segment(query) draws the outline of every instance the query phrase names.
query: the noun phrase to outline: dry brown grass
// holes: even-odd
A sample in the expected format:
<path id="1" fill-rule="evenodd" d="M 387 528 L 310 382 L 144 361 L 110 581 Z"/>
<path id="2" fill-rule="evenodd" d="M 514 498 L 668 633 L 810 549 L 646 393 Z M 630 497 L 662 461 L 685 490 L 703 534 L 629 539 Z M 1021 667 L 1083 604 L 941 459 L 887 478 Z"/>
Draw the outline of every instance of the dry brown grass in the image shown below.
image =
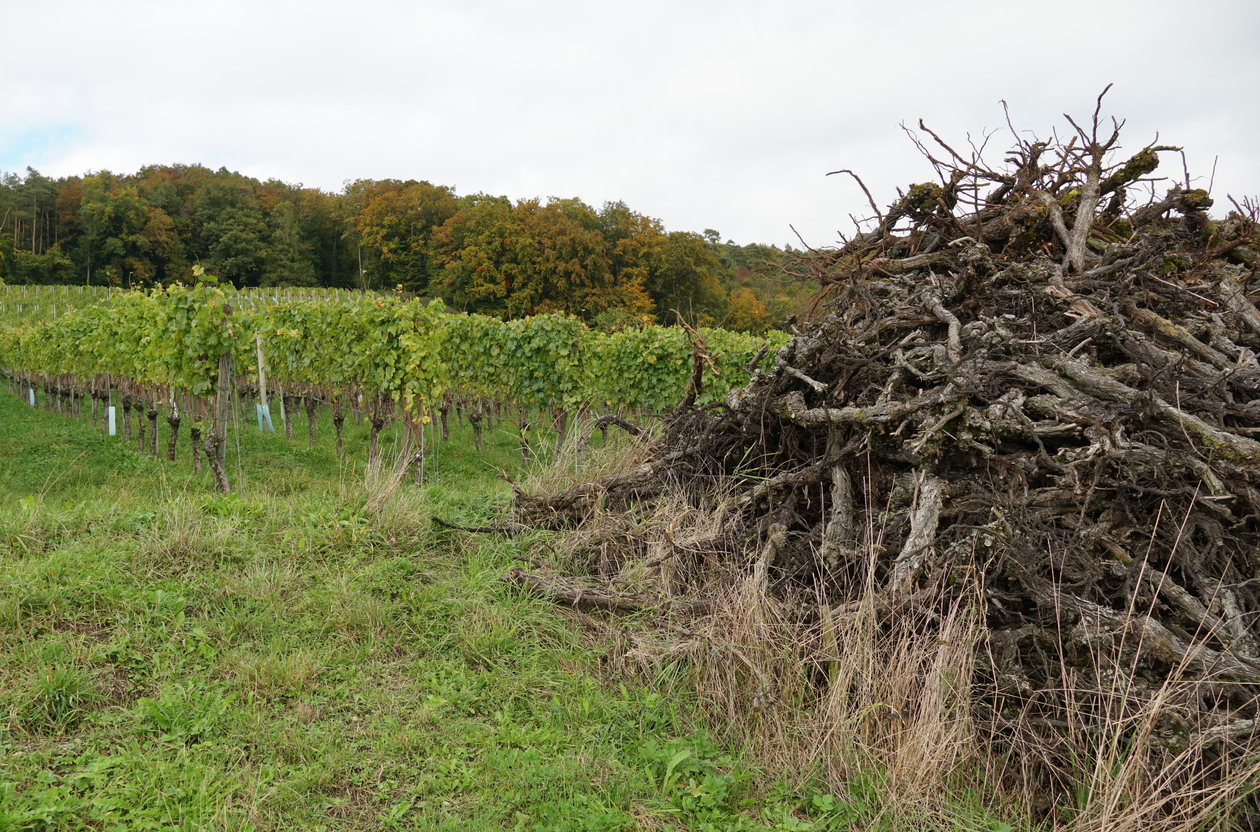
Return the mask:
<path id="1" fill-rule="evenodd" d="M 913 614 L 889 627 L 879 623 L 872 604 L 839 615 L 816 603 L 813 616 L 805 611 L 806 599 L 776 600 L 762 595 L 753 578 L 745 578 L 711 593 L 714 610 L 687 644 L 685 655 L 701 716 L 725 738 L 763 762 L 771 776 L 805 783 L 821 779 L 837 793 L 853 782 L 879 783 L 880 807 L 868 822 L 931 827 L 967 793 L 997 800 L 996 789 L 985 789 L 988 761 L 978 746 L 969 703 L 978 626 L 972 606 L 955 603 L 927 633 Z M 802 625 L 803 611 L 813 622 Z M 669 651 L 679 656 L 679 644 Z"/>
<path id="2" fill-rule="evenodd" d="M 598 481 L 612 475 L 629 473 L 648 459 L 658 432 L 658 428 L 650 424 L 644 426 L 644 434 L 640 437 L 632 437 L 615 428 L 610 429 L 607 443 L 587 444 L 582 441 L 583 426 L 575 425 L 571 435 L 558 452 L 532 465 L 518 483 L 525 493 L 558 493 L 572 487 Z"/>
<path id="3" fill-rule="evenodd" d="M 208 515 L 192 498 L 182 496 L 173 499 L 159 509 L 157 518 L 139 532 L 139 544 L 133 557 L 134 566 L 160 575 L 179 576 L 217 565 L 222 559 L 235 557 L 242 537 L 239 521 L 233 518 Z"/>
<path id="4" fill-rule="evenodd" d="M 379 516 L 396 501 L 402 485 L 412 470 L 411 465 L 415 451 L 407 436 L 399 446 L 389 449 L 382 448 L 376 457 L 369 461 L 363 476 L 362 487 L 362 498 L 365 509 L 373 516 Z"/>
<path id="5" fill-rule="evenodd" d="M 1082 832 L 1137 832 L 1144 829 L 1177 832 L 1257 828 L 1254 792 L 1260 781 L 1260 745 L 1250 720 L 1240 720 L 1232 726 L 1207 725 L 1193 702 L 1219 694 L 1212 684 L 1178 675 L 1151 691 L 1140 685 L 1143 669 L 1120 659 L 1095 654 L 1095 660 L 1107 666 L 1107 672 L 1094 674 L 1111 682 L 1107 689 L 1079 684 L 1079 673 L 1064 665 L 1064 705 L 1048 713 L 1042 706 L 1034 717 L 1031 707 L 1004 725 L 1005 731 L 983 739 L 994 757 L 1000 751 L 1008 752 L 1008 768 L 998 776 L 1018 784 L 1023 802 L 1041 814 L 1048 813 L 1061 827 Z"/>
<path id="6" fill-rule="evenodd" d="M 611 666 L 616 672 L 681 678 L 696 692 L 695 713 L 725 740 L 763 763 L 769 780 L 825 784 L 837 794 L 854 784 L 879 791 L 864 822 L 887 828 L 966 828 L 958 807 L 984 805 L 1020 826 L 1049 825 L 1070 830 L 1189 830 L 1239 828 L 1236 808 L 1260 781 L 1260 754 L 1222 753 L 1226 744 L 1253 741 L 1191 725 L 1180 725 L 1177 743 L 1169 745 L 1169 725 L 1188 696 L 1197 695 L 1188 685 L 1168 684 L 1143 701 L 1125 697 L 1138 668 L 1115 667 L 1113 690 L 1073 689 L 1067 699 L 1075 710 L 1053 719 L 1005 718 L 981 707 L 988 665 L 978 569 L 959 576 L 948 593 L 892 613 L 878 610 L 874 585 L 859 602 L 832 608 L 806 590 L 769 592 L 755 574 L 756 546 L 740 554 L 718 537 L 725 504 L 718 488 L 703 508 L 677 494 L 627 512 L 595 511 L 582 526 L 553 549 L 573 569 L 585 568 L 609 581 L 666 596 L 684 594 L 710 602 L 710 615 L 681 627 L 676 623 L 623 632 Z M 610 459 L 530 480 L 529 486 L 553 492 L 576 482 L 591 482 L 591 471 L 628 470 L 643 459 L 633 455 L 619 468 Z M 867 558 L 878 544 L 878 530 L 867 530 Z"/>

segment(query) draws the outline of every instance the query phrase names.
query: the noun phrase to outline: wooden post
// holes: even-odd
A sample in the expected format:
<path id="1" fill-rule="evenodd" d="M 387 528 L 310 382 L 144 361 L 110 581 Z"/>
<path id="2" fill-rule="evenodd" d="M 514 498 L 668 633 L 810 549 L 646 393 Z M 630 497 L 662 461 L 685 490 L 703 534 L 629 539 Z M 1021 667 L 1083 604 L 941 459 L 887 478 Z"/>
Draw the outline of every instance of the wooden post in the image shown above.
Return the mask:
<path id="1" fill-rule="evenodd" d="M 260 396 L 260 403 L 264 411 L 268 406 L 263 347 L 260 333 L 256 333 L 256 337 Z"/>
<path id="2" fill-rule="evenodd" d="M 258 420 L 260 432 L 272 432 L 271 417 L 268 402 L 265 369 L 265 359 L 260 332 L 256 334 L 257 357 L 259 380 Z"/>

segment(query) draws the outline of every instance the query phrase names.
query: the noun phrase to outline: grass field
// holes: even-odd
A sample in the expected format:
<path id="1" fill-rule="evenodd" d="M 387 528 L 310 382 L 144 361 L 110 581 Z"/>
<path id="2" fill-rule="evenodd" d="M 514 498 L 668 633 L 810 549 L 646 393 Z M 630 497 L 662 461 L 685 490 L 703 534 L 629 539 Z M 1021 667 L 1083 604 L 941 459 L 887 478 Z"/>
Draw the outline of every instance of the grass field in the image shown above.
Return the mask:
<path id="1" fill-rule="evenodd" d="M 494 433 L 480 456 L 462 428 L 426 462 L 427 483 L 399 487 L 377 510 L 368 508 L 384 480 L 363 471 L 368 428 L 347 421 L 348 463 L 337 460 L 326 416 L 314 449 L 301 442 L 245 429 L 227 455 L 234 494 L 213 494 L 208 473 L 192 475 L 185 441 L 176 464 L 154 459 L 85 425 L 34 408 L 5 391 L 0 403 L 0 830 L 582 829 L 878 829 L 880 791 L 867 779 L 837 794 L 802 777 L 778 781 L 689 722 L 693 694 L 666 679 L 613 677 L 605 660 L 623 622 L 585 617 L 524 595 L 500 579 L 529 542 L 440 531 L 429 517 L 483 524 L 511 495 L 495 471 L 519 464 L 515 435 Z M 973 815 L 958 828 L 1011 829 Z"/>

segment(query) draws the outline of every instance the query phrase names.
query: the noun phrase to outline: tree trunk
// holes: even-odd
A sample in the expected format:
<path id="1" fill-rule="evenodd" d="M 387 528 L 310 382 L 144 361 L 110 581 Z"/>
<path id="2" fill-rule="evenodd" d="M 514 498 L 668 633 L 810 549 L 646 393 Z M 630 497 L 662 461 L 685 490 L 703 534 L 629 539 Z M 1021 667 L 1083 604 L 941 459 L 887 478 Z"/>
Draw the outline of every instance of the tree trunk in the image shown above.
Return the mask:
<path id="1" fill-rule="evenodd" d="M 469 410 L 468 419 L 473 431 L 475 445 L 478 453 L 484 453 L 484 442 L 482 428 L 482 416 L 478 409 Z"/>
<path id="2" fill-rule="evenodd" d="M 308 420 L 308 447 L 314 447 L 316 440 L 316 422 L 318 403 L 312 394 L 309 394 L 305 397 L 304 404 Z"/>
<path id="3" fill-rule="evenodd" d="M 345 416 L 341 408 L 340 400 L 338 398 L 333 405 L 333 420 L 336 436 L 336 451 L 338 458 L 344 457 L 343 442 L 343 433 Z"/>
<path id="4" fill-rule="evenodd" d="M 136 408 L 136 419 L 138 443 L 138 451 L 143 452 L 146 448 L 145 421 L 144 408 L 142 406 Z"/>
<path id="5" fill-rule="evenodd" d="M 132 399 L 130 395 L 124 395 L 122 399 L 123 413 L 123 437 L 125 441 L 129 441 L 133 439 L 131 421 Z"/>
<path id="6" fill-rule="evenodd" d="M 193 457 L 193 470 L 194 474 L 199 474 L 201 470 L 201 430 L 199 426 L 200 422 L 195 422 L 190 428 L 190 441 Z"/>
<path id="7" fill-rule="evenodd" d="M 176 451 L 178 430 L 180 425 L 181 419 L 177 412 L 173 411 L 166 418 L 170 431 L 167 450 L 167 459 L 172 462 L 176 461 Z"/>
<path id="8" fill-rule="evenodd" d="M 369 463 L 373 463 L 377 460 L 378 452 L 378 441 L 380 432 L 383 428 L 386 421 L 383 415 L 378 415 L 370 418 L 371 427 L 369 453 Z"/>
<path id="9" fill-rule="evenodd" d="M 230 494 L 230 487 L 226 475 L 224 462 L 218 457 L 218 444 L 213 428 L 204 435 L 203 448 L 212 471 L 217 488 L 225 494 Z"/>
<path id="10" fill-rule="evenodd" d="M 523 407 L 519 407 L 519 426 L 520 448 L 522 456 L 523 464 L 527 466 L 532 462 L 532 454 L 528 439 L 528 433 L 530 426 L 527 415 L 527 409 Z"/>
<path id="11" fill-rule="evenodd" d="M 293 440 L 293 428 L 294 406 L 296 403 L 296 397 L 290 394 L 286 394 L 280 397 L 284 405 L 282 414 L 284 419 L 286 439 Z"/>
<path id="12" fill-rule="evenodd" d="M 157 420 L 159 413 L 156 407 L 150 407 L 147 411 L 147 416 L 151 433 L 150 438 L 150 451 L 152 456 L 157 457 L 159 440 L 158 433 Z"/>
<path id="13" fill-rule="evenodd" d="M 211 428 L 204 439 L 204 449 L 213 472 L 217 487 L 225 494 L 230 494 L 230 488 L 225 469 L 227 425 L 231 403 L 231 353 L 225 353 L 219 360 L 218 376 Z"/>
<path id="14" fill-rule="evenodd" d="M 562 449 L 565 441 L 568 423 L 569 414 L 566 409 L 561 408 L 555 411 L 553 421 L 553 428 L 555 432 L 555 452 L 558 454 Z"/>
<path id="15" fill-rule="evenodd" d="M 425 432 L 422 424 L 419 433 L 419 440 L 416 444 L 412 459 L 413 469 L 413 477 L 416 485 L 420 485 L 423 481 L 425 454 L 426 450 L 425 443 Z"/>
<path id="16" fill-rule="evenodd" d="M 283 387 L 277 387 L 277 391 L 274 398 L 278 405 L 282 424 L 285 428 L 286 436 L 291 438 L 291 430 L 288 426 L 288 411 L 286 407 Z"/>
<path id="17" fill-rule="evenodd" d="M 449 441 L 449 435 L 448 416 L 451 406 L 451 399 L 448 397 L 444 397 L 439 407 L 439 411 L 441 427 L 441 438 L 443 442 Z"/>

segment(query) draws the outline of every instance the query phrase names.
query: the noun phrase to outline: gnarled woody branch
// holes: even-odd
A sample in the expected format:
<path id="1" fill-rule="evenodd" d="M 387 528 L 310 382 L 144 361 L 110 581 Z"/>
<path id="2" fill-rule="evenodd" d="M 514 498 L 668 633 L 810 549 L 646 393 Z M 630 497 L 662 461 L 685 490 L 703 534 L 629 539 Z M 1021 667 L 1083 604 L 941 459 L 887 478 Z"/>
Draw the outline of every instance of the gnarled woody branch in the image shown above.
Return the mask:
<path id="1" fill-rule="evenodd" d="M 938 477 L 925 477 L 920 473 L 917 478 L 919 483 L 917 504 L 911 516 L 911 529 L 894 564 L 885 592 L 893 597 L 901 596 L 910 588 L 920 573 L 925 559 L 935 538 L 946 488 L 945 481 Z"/>
<path id="2" fill-rule="evenodd" d="M 803 399 L 789 395 L 773 404 L 778 414 L 803 427 L 811 428 L 827 426 L 856 425 L 876 425 L 897 422 L 924 408 L 955 401 L 958 395 L 953 389 L 929 393 L 906 402 L 888 401 L 866 407 L 848 406 L 840 408 L 824 407 L 805 409 Z"/>
<path id="3" fill-rule="evenodd" d="M 1221 279 L 1218 290 L 1218 295 L 1228 309 L 1254 332 L 1260 335 L 1260 311 L 1248 299 L 1240 283 L 1231 275 L 1227 274 Z"/>
<path id="4" fill-rule="evenodd" d="M 820 555 L 824 563 L 833 568 L 847 555 L 856 532 L 854 496 L 851 479 L 842 461 L 837 461 L 831 468 L 831 508 L 824 533 Z M 843 449 L 838 432 L 833 430 L 830 434 L 828 444 L 828 456 L 839 460 Z"/>
<path id="5" fill-rule="evenodd" d="M 504 578 L 531 592 L 556 603 L 577 608 L 598 609 L 607 611 L 627 613 L 643 611 L 658 611 L 672 614 L 679 613 L 690 615 L 704 614 L 710 608 L 707 603 L 674 598 L 662 598 L 634 592 L 617 592 L 607 587 L 543 572 L 530 573 L 518 567 L 510 570 Z"/>
<path id="6" fill-rule="evenodd" d="M 1195 435 L 1216 455 L 1235 462 L 1260 465 L 1260 442 L 1212 426 L 1200 418 L 1165 401 L 1157 395 L 1146 394 L 1160 416 Z M 1112 401 L 1136 401 L 1144 394 L 1089 367 L 1083 361 L 1070 359 L 1055 362 L 1056 368 L 1075 383 L 1083 392 Z"/>
<path id="7" fill-rule="evenodd" d="M 1229 679 L 1252 684 L 1260 684 L 1260 663 L 1228 653 L 1214 650 L 1199 642 L 1187 644 L 1157 620 L 1148 615 L 1122 613 L 1052 587 L 1046 586 L 1037 596 L 1038 604 L 1057 617 L 1064 610 L 1076 617 L 1082 636 L 1091 642 L 1128 636 L 1130 645 L 1155 658 L 1200 677 Z"/>

